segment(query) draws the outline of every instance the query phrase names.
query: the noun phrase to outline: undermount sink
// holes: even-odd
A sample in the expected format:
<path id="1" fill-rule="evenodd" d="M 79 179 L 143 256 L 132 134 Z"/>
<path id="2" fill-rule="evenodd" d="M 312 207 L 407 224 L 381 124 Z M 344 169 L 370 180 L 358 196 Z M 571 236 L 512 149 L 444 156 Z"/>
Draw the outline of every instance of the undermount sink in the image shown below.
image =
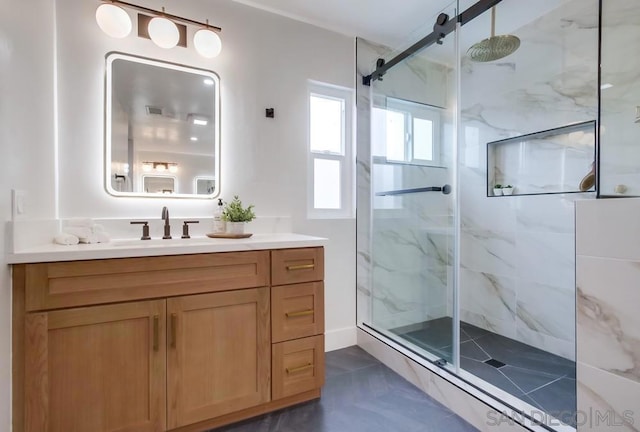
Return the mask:
<path id="1" fill-rule="evenodd" d="M 165 246 L 169 247 L 180 246 L 190 246 L 204 244 L 210 244 L 215 241 L 209 238 L 199 237 L 187 239 L 182 239 L 179 237 L 175 237 L 171 239 L 162 239 L 140 240 L 141 239 L 133 240 L 114 240 L 111 242 L 111 246 L 118 247 L 160 247 Z"/>

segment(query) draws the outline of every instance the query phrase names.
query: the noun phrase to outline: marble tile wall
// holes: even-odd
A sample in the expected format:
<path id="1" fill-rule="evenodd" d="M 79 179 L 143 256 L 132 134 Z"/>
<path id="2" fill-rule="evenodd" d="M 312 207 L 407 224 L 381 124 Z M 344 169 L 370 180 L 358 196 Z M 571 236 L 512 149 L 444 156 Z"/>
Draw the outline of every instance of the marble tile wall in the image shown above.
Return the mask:
<path id="1" fill-rule="evenodd" d="M 595 119 L 597 112 L 597 50 L 598 0 L 572 0 L 516 31 L 522 42 L 520 49 L 510 56 L 492 63 L 473 63 L 466 57 L 462 59 L 460 167 L 461 255 L 461 318 L 470 323 L 570 359 L 575 359 L 574 202 L 593 198 L 593 194 L 570 194 L 508 197 L 500 198 L 487 197 L 487 143 L 498 140 Z M 557 156 L 549 156 L 547 149 L 541 147 L 505 157 L 518 170 L 526 163 L 543 171 L 556 167 L 561 176 L 551 181 L 558 183 L 567 172 L 554 161 Z M 581 154 L 570 169 L 588 173 L 592 159 Z M 461 35 L 462 52 L 473 42 L 465 39 L 465 25 Z M 517 189 L 523 176 L 508 178 Z"/>
<path id="2" fill-rule="evenodd" d="M 578 431 L 640 431 L 640 315 L 637 310 L 640 305 L 640 244 L 637 237 L 640 232 L 640 199 L 602 200 L 580 202 L 577 206 L 577 327 L 578 367 L 577 371 L 578 391 Z"/>
<path id="3" fill-rule="evenodd" d="M 377 58 L 390 58 L 393 52 L 388 48 L 358 38 L 357 43 L 357 60 L 358 74 L 357 103 L 358 133 L 357 140 L 358 270 L 357 277 L 359 322 L 373 323 L 377 328 L 390 329 L 444 316 L 448 313 L 449 298 L 452 294 L 451 196 L 438 193 L 415 194 L 398 197 L 373 197 L 374 193 L 387 189 L 379 183 L 379 170 L 388 169 L 397 180 L 394 189 L 442 185 L 453 182 L 448 169 L 419 166 L 373 164 L 371 152 L 371 110 L 374 100 L 383 102 L 386 96 L 438 106 L 446 106 L 448 70 L 445 66 L 417 56 L 389 71 L 383 81 L 376 81 L 370 88 L 361 84 L 362 76 L 373 72 Z M 443 151 L 443 160 L 451 161 L 451 151 Z"/>

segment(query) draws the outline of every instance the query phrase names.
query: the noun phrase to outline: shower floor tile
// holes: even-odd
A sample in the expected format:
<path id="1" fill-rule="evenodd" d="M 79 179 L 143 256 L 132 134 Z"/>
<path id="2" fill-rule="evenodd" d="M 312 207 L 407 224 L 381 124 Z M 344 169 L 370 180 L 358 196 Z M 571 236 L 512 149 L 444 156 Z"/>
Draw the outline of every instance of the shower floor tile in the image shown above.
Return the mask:
<path id="1" fill-rule="evenodd" d="M 533 406 L 555 416 L 566 423 L 575 426 L 576 396 L 575 363 L 571 361 L 520 342 L 485 330 L 467 323 L 461 322 L 460 342 L 461 368 L 508 393 L 521 399 Z M 389 330 L 410 342 L 449 361 L 451 360 L 453 327 L 451 318 L 445 317 L 409 326 Z M 484 362 L 491 359 L 506 364 L 497 368 Z"/>

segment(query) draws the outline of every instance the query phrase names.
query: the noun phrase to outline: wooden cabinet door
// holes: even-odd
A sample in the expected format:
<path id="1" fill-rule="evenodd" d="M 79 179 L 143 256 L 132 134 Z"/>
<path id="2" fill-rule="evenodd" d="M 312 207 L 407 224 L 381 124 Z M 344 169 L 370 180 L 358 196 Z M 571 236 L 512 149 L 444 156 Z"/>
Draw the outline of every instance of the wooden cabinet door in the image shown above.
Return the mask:
<path id="1" fill-rule="evenodd" d="M 25 326 L 25 431 L 30 432 L 159 432 L 166 430 L 166 393 L 165 300 L 160 300 L 27 314 Z"/>
<path id="2" fill-rule="evenodd" d="M 168 428 L 171 429 L 209 419 L 268 402 L 270 398 L 270 339 L 269 288 L 259 288 L 200 295 L 187 296 L 169 299 L 167 304 L 168 322 Z"/>

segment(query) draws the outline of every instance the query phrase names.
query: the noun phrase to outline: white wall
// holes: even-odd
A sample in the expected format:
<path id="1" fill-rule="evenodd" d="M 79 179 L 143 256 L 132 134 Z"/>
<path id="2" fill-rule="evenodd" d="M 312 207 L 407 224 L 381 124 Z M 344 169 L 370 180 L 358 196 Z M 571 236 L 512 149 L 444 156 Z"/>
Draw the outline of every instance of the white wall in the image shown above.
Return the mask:
<path id="1" fill-rule="evenodd" d="M 65 218 L 79 216 L 101 218 L 144 218 L 159 219 L 162 206 L 167 205 L 175 217 L 199 217 L 212 215 L 215 201 L 115 198 L 104 193 L 102 162 L 103 151 L 104 57 L 107 52 L 119 51 L 212 70 L 221 76 L 222 133 L 221 168 L 221 197 L 228 199 L 237 193 L 245 202 L 255 204 L 259 216 L 290 216 L 296 232 L 323 235 L 330 238 L 326 256 L 327 346 L 334 347 L 330 335 L 341 329 L 352 335 L 349 344 L 355 342 L 355 220 L 311 221 L 306 220 L 306 188 L 307 80 L 311 79 L 351 88 L 354 84 L 354 42 L 350 38 L 228 1 L 212 2 L 201 0 L 183 1 L 165 5 L 171 13 L 203 21 L 207 19 L 222 27 L 223 51 L 217 59 L 205 60 L 191 49 L 177 48 L 166 50 L 156 47 L 151 41 L 131 36 L 122 40 L 112 39 L 104 35 L 94 22 L 95 3 L 70 0 L 57 0 L 60 116 L 60 217 Z M 275 107 L 276 119 L 266 119 L 263 110 L 268 107 Z M 155 1 L 141 3 L 156 8 Z"/>
<path id="2" fill-rule="evenodd" d="M 222 196 L 226 198 L 238 193 L 246 202 L 255 204 L 259 216 L 292 216 L 294 231 L 329 237 L 326 252 L 326 324 L 328 349 L 355 343 L 355 220 L 306 220 L 306 88 L 307 78 L 352 88 L 354 81 L 354 42 L 350 38 L 240 5 L 228 0 L 213 2 L 202 0 L 175 1 L 165 5 L 170 12 L 197 20 L 209 20 L 223 27 L 223 54 L 215 60 L 204 60 L 190 49 L 162 50 L 149 41 L 132 36 L 122 40 L 109 39 L 97 27 L 94 17 L 96 2 L 29 0 L 0 0 L 0 158 L 6 163 L 0 174 L 0 217 L 7 222 L 11 219 L 10 190 L 16 188 L 27 192 L 27 219 L 49 219 L 82 216 L 106 219 L 160 219 L 160 209 L 166 204 L 177 218 L 211 216 L 215 201 L 123 198 L 110 197 L 104 190 L 103 153 L 104 55 L 110 51 L 120 51 L 215 70 L 221 77 L 222 112 Z M 0 430 L 10 430 L 10 287 L 9 270 L 4 257 L 0 272 L 0 348 L 5 354 L 0 356 Z M 54 105 L 54 81 L 55 50 L 57 50 L 59 105 Z M 4 253 L 9 251 L 5 230 L 1 230 L 0 241 Z M 265 107 L 275 107 L 276 119 L 265 119 Z M 57 125 L 59 132 L 59 164 L 55 164 Z M 158 7 L 157 2 L 140 2 L 148 7 Z"/>
<path id="3" fill-rule="evenodd" d="M 27 2 L 11 0 L 0 0 L 0 111 L 0 158 L 3 162 L 3 168 L 0 172 L 0 217 L 4 223 L 11 219 L 11 188 L 28 191 L 27 209 L 29 217 L 34 219 L 53 218 L 55 214 L 55 168 L 54 164 L 53 89 L 53 4 L 45 0 L 32 0 Z M 10 237 L 7 233 L 8 224 L 3 224 L 0 234 L 0 244 L 2 260 L 0 267 L 0 353 L 0 430 L 10 431 L 11 405 L 11 370 L 10 319 L 11 309 L 10 270 L 6 263 L 7 243 Z"/>

